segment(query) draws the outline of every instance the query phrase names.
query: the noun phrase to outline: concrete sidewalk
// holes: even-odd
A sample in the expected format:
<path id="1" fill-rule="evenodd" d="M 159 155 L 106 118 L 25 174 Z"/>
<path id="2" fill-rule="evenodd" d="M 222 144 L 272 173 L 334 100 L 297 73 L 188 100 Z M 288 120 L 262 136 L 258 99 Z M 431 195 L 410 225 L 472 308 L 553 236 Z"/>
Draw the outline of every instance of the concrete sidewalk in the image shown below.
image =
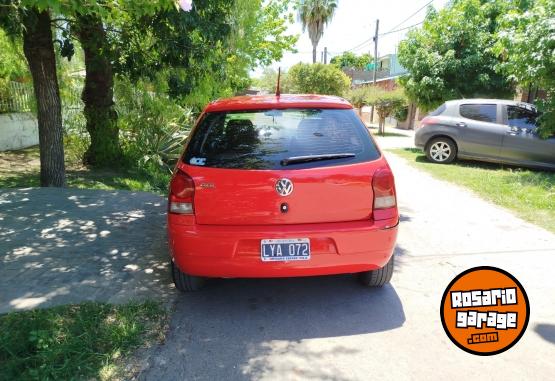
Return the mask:
<path id="1" fill-rule="evenodd" d="M 147 299 L 170 300 L 174 292 L 167 266 L 169 258 L 166 242 L 165 221 L 165 199 L 153 194 L 141 192 L 43 188 L 22 189 L 0 190 L 0 313 L 38 307 L 44 307 L 90 300 L 112 302 Z"/>

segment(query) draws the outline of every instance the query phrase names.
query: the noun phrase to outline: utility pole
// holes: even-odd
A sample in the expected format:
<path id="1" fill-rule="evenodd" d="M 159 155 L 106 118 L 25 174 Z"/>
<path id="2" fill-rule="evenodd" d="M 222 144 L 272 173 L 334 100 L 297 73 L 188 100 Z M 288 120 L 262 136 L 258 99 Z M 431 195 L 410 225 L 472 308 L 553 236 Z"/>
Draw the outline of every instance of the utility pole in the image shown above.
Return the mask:
<path id="1" fill-rule="evenodd" d="M 321 51 L 321 57 L 320 62 L 322 63 L 324 59 L 323 56 L 324 58 L 324 53 L 325 52 Z"/>
<path id="2" fill-rule="evenodd" d="M 374 46 L 374 58 L 373 79 L 373 86 L 376 86 L 376 82 L 378 57 L 377 58 L 378 50 L 378 45 L 379 23 L 379 19 L 376 20 L 376 25 L 375 34 L 373 38 Z M 374 122 L 373 121 L 374 113 L 374 106 L 373 104 L 371 110 L 370 123 Z"/>
<path id="3" fill-rule="evenodd" d="M 324 64 L 327 64 L 327 53 L 328 55 L 327 51 L 327 47 L 324 47 Z"/>

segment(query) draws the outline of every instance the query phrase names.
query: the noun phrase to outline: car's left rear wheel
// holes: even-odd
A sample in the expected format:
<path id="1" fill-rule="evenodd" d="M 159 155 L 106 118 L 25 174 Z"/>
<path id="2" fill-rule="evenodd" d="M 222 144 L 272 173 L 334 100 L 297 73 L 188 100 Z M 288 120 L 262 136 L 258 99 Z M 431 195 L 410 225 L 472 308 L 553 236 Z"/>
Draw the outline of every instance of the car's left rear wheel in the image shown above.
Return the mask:
<path id="1" fill-rule="evenodd" d="M 186 292 L 197 291 L 203 288 L 206 283 L 206 278 L 202 277 L 195 276 L 187 274 L 181 271 L 173 261 L 171 261 L 171 266 L 172 276 L 174 283 L 176 287 L 179 291 Z"/>
<path id="2" fill-rule="evenodd" d="M 453 140 L 444 137 L 440 137 L 432 140 L 427 144 L 426 151 L 426 155 L 429 160 L 435 163 L 444 164 L 452 163 L 455 159 L 457 154 L 457 149 L 456 145 Z"/>

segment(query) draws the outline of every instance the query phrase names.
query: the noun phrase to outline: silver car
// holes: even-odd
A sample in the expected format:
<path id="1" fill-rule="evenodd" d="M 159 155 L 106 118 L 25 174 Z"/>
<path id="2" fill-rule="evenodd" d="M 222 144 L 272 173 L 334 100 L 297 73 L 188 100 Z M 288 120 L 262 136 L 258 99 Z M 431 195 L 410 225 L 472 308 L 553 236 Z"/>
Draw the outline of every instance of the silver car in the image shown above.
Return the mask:
<path id="1" fill-rule="evenodd" d="M 537 135 L 535 122 L 537 115 L 535 107 L 530 104 L 508 100 L 486 99 L 464 99 L 446 102 L 423 119 L 420 126 L 415 133 L 415 145 L 423 150 L 430 161 L 437 163 L 449 163 L 458 158 L 504 163 L 533 167 L 555 169 L 555 135 L 545 140 Z"/>

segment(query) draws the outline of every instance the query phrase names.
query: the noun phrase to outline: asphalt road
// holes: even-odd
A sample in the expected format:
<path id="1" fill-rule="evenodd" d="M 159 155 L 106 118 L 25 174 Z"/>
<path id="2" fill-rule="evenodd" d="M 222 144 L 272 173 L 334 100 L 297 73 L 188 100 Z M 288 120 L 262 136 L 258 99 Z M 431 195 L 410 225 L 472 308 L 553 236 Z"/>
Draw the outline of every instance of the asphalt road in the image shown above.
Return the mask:
<path id="1" fill-rule="evenodd" d="M 456 186 L 437 180 L 408 166 L 402 159 L 388 155 L 396 176 L 402 221 L 396 253 L 397 265 L 391 285 L 378 289 L 364 289 L 350 276 L 262 280 L 216 280 L 203 292 L 179 296 L 166 343 L 155 349 L 139 378 L 145 380 L 320 380 L 419 379 L 552 379 L 555 372 L 555 279 L 555 235 L 528 223 Z M 442 329 L 439 314 L 441 296 L 449 281 L 463 270 L 480 265 L 496 266 L 511 272 L 524 286 L 530 299 L 531 317 L 527 331 L 519 343 L 505 353 L 486 357 L 467 354 L 453 345 Z"/>

